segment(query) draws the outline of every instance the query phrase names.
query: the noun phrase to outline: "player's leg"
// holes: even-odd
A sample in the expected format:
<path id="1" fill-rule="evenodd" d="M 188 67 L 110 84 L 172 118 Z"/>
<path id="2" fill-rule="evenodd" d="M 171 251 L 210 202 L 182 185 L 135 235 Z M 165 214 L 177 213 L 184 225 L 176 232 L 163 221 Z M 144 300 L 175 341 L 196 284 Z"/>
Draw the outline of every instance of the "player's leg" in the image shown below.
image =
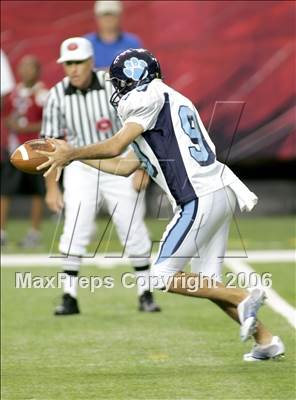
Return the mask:
<path id="1" fill-rule="evenodd" d="M 257 323 L 257 327 L 256 331 L 253 335 L 255 342 L 253 348 L 250 353 L 245 354 L 243 357 L 244 361 L 260 361 L 272 359 L 280 358 L 284 355 L 285 351 L 285 347 L 283 343 L 279 337 L 273 335 L 266 329 L 262 323 L 258 319 Z M 241 322 L 238 317 L 237 308 L 225 302 L 219 302 L 215 302 L 218 306 L 232 318 L 239 323 Z"/>
<path id="2" fill-rule="evenodd" d="M 257 329 L 253 336 L 256 342 L 257 343 L 263 345 L 269 344 L 272 339 L 272 335 L 264 326 L 258 319 L 257 322 Z M 240 323 L 239 316 L 238 317 L 237 307 L 229 304 L 228 302 L 214 301 L 213 302 L 218 306 L 226 313 L 235 321 L 239 323 Z"/>
<path id="3" fill-rule="evenodd" d="M 227 204 L 225 203 L 224 218 L 218 218 L 219 224 L 213 226 L 212 229 L 207 229 L 207 235 L 205 235 L 202 246 L 198 248 L 198 254 L 195 254 L 191 261 L 191 271 L 197 274 L 201 274 L 205 276 L 212 277 L 218 281 L 222 281 L 222 269 L 228 240 L 230 224 L 235 210 L 236 200 L 234 193 L 229 188 L 225 188 L 226 192 Z"/>
<path id="4" fill-rule="evenodd" d="M 163 270 L 164 276 L 168 271 L 170 276 L 183 270 L 183 266 L 189 261 L 195 266 L 195 275 L 200 273 L 208 277 L 213 277 L 216 281 L 220 272 L 216 275 L 217 269 L 217 254 L 224 256 L 225 242 L 222 247 L 220 241 L 218 249 L 212 247 L 219 242 L 217 238 L 221 232 L 221 228 L 224 224 L 224 222 L 230 212 L 230 207 L 225 205 L 224 201 L 215 205 L 215 198 L 216 194 L 213 193 L 206 196 L 201 197 L 181 207 L 167 227 L 162 239 L 160 249 L 153 266 L 155 274 L 159 274 Z M 213 254 L 207 252 L 208 250 L 212 250 Z M 214 276 L 211 275 L 214 271 Z M 219 275 L 219 281 L 221 280 Z"/>
<path id="5" fill-rule="evenodd" d="M 20 245 L 25 248 L 31 248 L 35 247 L 39 245 L 41 240 L 41 225 L 43 213 L 43 198 L 45 194 L 44 180 L 42 176 L 26 174 L 22 172 L 22 185 L 24 193 L 32 195 L 31 206 L 31 226 L 26 235 L 20 242 Z"/>
<path id="6" fill-rule="evenodd" d="M 186 263 L 194 254 L 198 253 L 198 249 L 204 246 L 210 232 L 220 226 L 225 217 L 225 192 L 221 190 L 186 204 L 173 219 L 164 236 L 162 245 L 158 255 L 153 264 L 152 272 L 152 278 L 156 277 L 157 281 L 154 286 L 160 288 L 162 284 L 169 292 L 201 298 L 206 298 L 216 303 L 225 303 L 230 306 L 232 311 L 247 298 L 250 313 L 256 313 L 261 303 L 262 298 L 254 298 L 245 291 L 237 288 L 227 288 L 221 283 L 207 277 L 191 273 L 180 272 Z M 237 314 L 231 316 L 237 318 Z M 245 321 L 239 321 L 244 325 Z M 263 334 L 269 334 L 266 330 Z"/>
<path id="7" fill-rule="evenodd" d="M 99 193 L 97 189 L 99 184 L 98 171 L 97 171 L 78 162 L 74 162 L 67 167 L 64 172 L 64 193 L 65 217 L 63 233 L 60 239 L 59 249 L 63 256 L 63 269 L 65 273 L 63 282 L 64 286 L 64 293 L 62 305 L 58 306 L 55 312 L 56 315 L 74 314 L 79 312 L 77 298 L 78 280 L 78 276 L 82 258 L 85 254 L 87 245 L 89 244 L 97 208 L 97 203 L 99 200 Z"/>
<path id="8" fill-rule="evenodd" d="M 19 189 L 21 176 L 21 172 L 14 168 L 9 161 L 9 157 L 8 153 L 5 153 L 4 158 L 1 162 L 1 246 L 6 245 L 8 240 L 6 230 L 9 213 L 11 201 L 12 196 L 13 196 L 17 193 Z"/>
<path id="9" fill-rule="evenodd" d="M 123 254 L 129 257 L 135 273 L 137 284 L 137 288 L 139 299 L 139 310 L 151 312 L 160 311 L 160 308 L 154 303 L 152 294 L 149 288 L 149 279 L 150 261 L 151 243 L 148 231 L 144 223 L 145 205 L 145 191 L 137 192 L 133 189 L 132 181 L 132 177 L 126 178 L 102 174 L 102 188 L 104 199 L 106 200 L 109 212 L 116 227 L 118 235 L 123 247 Z"/>
<path id="10" fill-rule="evenodd" d="M 196 240 L 197 246 L 197 252 L 200 256 L 199 263 L 199 279 L 202 283 L 197 283 L 198 290 L 196 293 L 197 297 L 204 297 L 210 299 L 222 308 L 229 316 L 242 323 L 241 332 L 242 339 L 245 340 L 255 331 L 256 318 L 253 316 L 249 318 L 249 313 L 256 311 L 261 304 L 263 293 L 258 290 L 253 292 L 250 297 L 244 290 L 225 288 L 223 284 L 217 282 L 216 279 L 221 280 L 221 261 L 224 257 L 228 235 L 230 221 L 235 207 L 235 194 L 228 188 L 212 193 L 212 196 L 208 196 L 208 203 L 205 211 L 203 217 L 199 224 Z M 266 342 L 270 340 L 271 334 L 260 324 L 258 336 L 261 340 Z M 214 277 L 214 280 L 208 280 L 202 281 L 203 277 Z M 215 279 L 215 290 L 211 290 Z M 184 288 L 182 294 L 188 294 Z M 236 312 L 239 304 L 238 309 L 240 313 Z M 180 292 L 179 288 L 176 293 Z M 171 291 L 175 291 L 174 287 Z"/>
<path id="11" fill-rule="evenodd" d="M 10 197 L 2 195 L 1 196 L 1 246 L 3 246 L 7 244 L 7 235 L 6 231 L 7 221 L 10 205 Z"/>
<path id="12" fill-rule="evenodd" d="M 221 308 L 228 315 L 243 326 L 248 316 L 243 319 L 239 317 L 238 308 L 244 300 L 253 300 L 250 294 L 244 290 L 237 288 L 227 288 L 221 283 L 216 281 L 210 280 L 206 277 L 192 273 L 176 273 L 170 284 L 168 291 L 174 293 L 195 297 L 209 299 Z M 255 320 L 257 325 L 255 330 L 255 326 L 250 329 L 248 325 L 245 329 L 249 329 L 250 331 L 246 333 L 242 340 L 248 339 L 252 335 L 253 335 L 257 343 L 264 344 L 269 343 L 273 335 L 265 328 L 263 324 Z M 262 297 L 258 301 L 255 297 L 255 303 L 250 305 L 250 313 L 255 315 L 262 303 Z M 192 282 L 194 282 L 195 290 L 192 289 Z M 257 294 L 261 296 L 261 292 Z"/>
<path id="13" fill-rule="evenodd" d="M 199 251 L 198 257 L 194 257 L 191 262 L 191 272 L 199 273 L 205 276 L 215 277 L 218 281 L 222 281 L 222 266 L 227 245 L 230 224 L 235 210 L 236 202 L 236 197 L 232 190 L 228 187 L 226 187 L 224 200 L 226 200 L 225 209 L 225 217 L 220 222 L 220 226 L 217 226 L 216 231 L 208 231 L 209 235 L 203 247 Z M 271 342 L 272 338 L 272 334 L 266 329 L 260 321 L 257 321 L 257 329 L 254 336 L 256 343 L 264 345 Z M 240 322 L 237 307 L 231 305 L 227 302 L 214 301 L 218 306 L 237 322 Z"/>

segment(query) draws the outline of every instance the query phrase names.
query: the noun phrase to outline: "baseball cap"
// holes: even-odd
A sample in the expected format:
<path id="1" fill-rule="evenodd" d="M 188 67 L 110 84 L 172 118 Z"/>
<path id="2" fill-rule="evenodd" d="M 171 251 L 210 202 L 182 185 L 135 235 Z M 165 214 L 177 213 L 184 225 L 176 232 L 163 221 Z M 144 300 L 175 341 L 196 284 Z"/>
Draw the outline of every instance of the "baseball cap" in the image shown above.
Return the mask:
<path id="1" fill-rule="evenodd" d="M 121 14 L 122 10 L 122 5 L 121 1 L 103 0 L 99 0 L 101 1 L 96 1 L 94 7 L 94 11 L 95 15 L 113 14 L 117 15 Z"/>
<path id="2" fill-rule="evenodd" d="M 76 61 L 85 60 L 93 56 L 93 50 L 91 42 L 85 38 L 81 37 L 72 37 L 74 38 L 69 38 L 62 42 L 60 49 L 60 57 L 57 61 L 58 64 L 63 63 L 67 61 Z"/>

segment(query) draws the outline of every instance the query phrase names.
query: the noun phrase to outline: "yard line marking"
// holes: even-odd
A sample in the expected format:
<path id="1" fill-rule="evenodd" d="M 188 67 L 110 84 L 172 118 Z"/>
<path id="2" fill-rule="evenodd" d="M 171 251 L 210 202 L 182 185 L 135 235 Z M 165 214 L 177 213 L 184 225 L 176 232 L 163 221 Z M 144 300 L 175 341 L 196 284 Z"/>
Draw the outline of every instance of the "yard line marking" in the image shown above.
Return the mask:
<path id="1" fill-rule="evenodd" d="M 295 262 L 295 252 L 290 250 L 278 250 L 266 251 L 248 251 L 248 257 L 241 257 L 237 251 L 227 252 L 224 262 L 231 269 L 236 273 L 242 272 L 249 274 L 256 272 L 246 261 L 251 262 L 263 263 L 270 262 Z M 52 267 L 56 266 L 61 267 L 64 258 L 59 255 L 53 256 L 46 254 L 2 254 L 1 259 L 1 266 L 5 268 L 16 267 L 14 268 L 33 267 Z M 265 288 L 267 296 L 266 303 L 276 312 L 284 317 L 288 321 L 290 325 L 296 329 L 296 309 L 282 298 L 276 291 L 271 288 Z M 115 254 L 97 255 L 94 257 L 82 258 L 83 265 L 95 266 L 100 269 L 101 268 L 113 269 L 118 266 L 129 265 L 131 260 L 129 257 L 121 257 L 121 253 L 113 253 Z M 151 259 L 156 255 L 153 253 Z"/>
<path id="2" fill-rule="evenodd" d="M 233 258 L 244 261 L 251 262 L 261 263 L 278 262 L 296 262 L 296 252 L 293 250 L 254 250 L 250 251 L 247 251 L 247 257 L 240 251 L 231 251 L 227 252 L 225 258 L 225 262 L 227 262 L 229 258 Z"/>
<path id="3" fill-rule="evenodd" d="M 266 304 L 277 313 L 283 316 L 294 329 L 296 329 L 296 309 L 280 296 L 274 289 L 270 288 L 264 287 L 267 297 Z M 249 276 L 252 273 L 256 272 L 247 262 L 240 259 L 228 259 L 224 262 L 230 269 L 236 273 L 242 272 Z"/>
<path id="4" fill-rule="evenodd" d="M 1 254 L 1 263 L 2 267 L 37 267 L 60 266 L 62 264 L 64 257 L 60 255 L 38 254 Z M 231 251 L 227 252 L 224 262 L 227 263 L 233 261 L 241 261 L 248 260 L 248 262 L 266 263 L 269 262 L 295 262 L 295 252 L 292 250 L 266 250 L 258 251 L 247 251 L 247 257 L 243 255 L 240 251 Z M 94 257 L 89 256 L 82 259 L 83 265 L 92 265 L 103 268 L 113 268 L 119 265 L 130 264 L 132 258 L 125 257 L 121 257 L 121 253 L 104 254 L 99 254 Z M 153 259 L 156 254 L 152 254 L 151 259 Z"/>
<path id="5" fill-rule="evenodd" d="M 16 267 L 16 268 L 33 267 L 61 267 L 65 257 L 58 255 L 54 256 L 50 256 L 46 254 L 12 254 L 8 255 L 2 255 L 1 260 L 1 266 L 5 268 Z M 95 266 L 99 268 L 108 268 L 112 269 L 119 265 L 128 264 L 130 259 L 126 258 L 115 258 L 100 256 L 94 257 L 86 257 L 82 259 L 82 264 L 90 266 Z"/>

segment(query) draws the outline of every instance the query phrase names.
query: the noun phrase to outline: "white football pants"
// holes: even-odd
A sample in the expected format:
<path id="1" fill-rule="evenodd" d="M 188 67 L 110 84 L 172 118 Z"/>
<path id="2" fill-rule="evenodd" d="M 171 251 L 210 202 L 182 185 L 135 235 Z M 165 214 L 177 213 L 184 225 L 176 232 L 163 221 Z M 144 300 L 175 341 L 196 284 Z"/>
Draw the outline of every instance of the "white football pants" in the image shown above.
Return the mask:
<path id="1" fill-rule="evenodd" d="M 150 260 L 151 243 L 148 232 L 143 220 L 145 211 L 144 191 L 138 193 L 133 189 L 132 182 L 132 176 L 127 178 L 104 173 L 80 162 L 74 162 L 65 168 L 64 173 L 64 192 L 65 214 L 64 230 L 60 240 L 59 248 L 62 253 L 67 255 L 64 262 L 64 269 L 71 270 L 78 270 L 80 263 L 76 257 L 82 257 L 86 252 L 86 248 L 89 243 L 92 234 L 94 221 L 97 213 L 103 200 L 105 200 L 109 212 L 116 227 L 119 238 L 126 252 L 127 256 L 131 257 L 131 262 L 133 266 L 140 267 L 148 265 Z"/>
<path id="2" fill-rule="evenodd" d="M 167 227 L 165 232 L 162 238 L 159 251 L 152 265 L 150 272 L 152 286 L 156 288 L 164 288 L 167 284 L 170 277 L 184 269 L 187 263 L 191 261 L 191 271 L 197 273 L 201 273 L 205 276 L 210 276 L 217 280 L 221 280 L 221 270 L 224 259 L 228 237 L 230 223 L 235 209 L 236 201 L 236 196 L 230 188 L 226 187 L 192 201 L 179 208 L 172 220 Z"/>

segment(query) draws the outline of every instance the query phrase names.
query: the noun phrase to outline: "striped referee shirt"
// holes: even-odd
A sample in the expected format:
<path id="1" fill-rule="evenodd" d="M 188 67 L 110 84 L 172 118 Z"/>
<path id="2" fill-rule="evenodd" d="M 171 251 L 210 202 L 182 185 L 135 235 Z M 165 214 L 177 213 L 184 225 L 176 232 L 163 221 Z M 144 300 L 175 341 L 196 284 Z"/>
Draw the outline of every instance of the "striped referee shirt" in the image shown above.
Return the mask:
<path id="1" fill-rule="evenodd" d="M 95 143 L 109 138 L 121 128 L 121 123 L 109 101 L 112 93 L 112 86 L 111 82 L 105 80 L 106 71 L 93 71 L 91 84 L 85 91 L 72 86 L 68 77 L 59 82 L 50 90 L 46 105 L 43 112 L 42 126 L 40 136 L 52 138 L 64 138 L 75 147 L 78 147 Z"/>

